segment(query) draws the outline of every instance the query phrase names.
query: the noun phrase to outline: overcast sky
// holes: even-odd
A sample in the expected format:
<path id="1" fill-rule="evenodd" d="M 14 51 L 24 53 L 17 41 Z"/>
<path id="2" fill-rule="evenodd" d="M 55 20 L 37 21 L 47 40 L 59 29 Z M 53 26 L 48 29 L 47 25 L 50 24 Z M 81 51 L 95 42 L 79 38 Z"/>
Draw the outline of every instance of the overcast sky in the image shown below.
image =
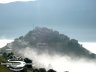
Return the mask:
<path id="1" fill-rule="evenodd" d="M 37 1 L 35 0 L 0 0 L 0 3 L 8 3 L 16 1 L 25 1 L 23 2 L 30 1 Z"/>
<path id="2" fill-rule="evenodd" d="M 22 35 L 24 35 L 29 31 L 33 29 L 33 28 L 37 26 L 44 27 L 53 28 L 51 29 L 57 30 L 61 33 L 68 35 L 70 38 L 74 38 L 80 41 L 89 42 L 95 42 L 96 40 L 96 0 L 38 0 L 30 2 L 18 3 L 8 3 L 9 0 L 0 0 L 0 3 L 4 3 L 5 2 L 7 4 L 0 4 L 0 38 L 14 38 L 18 37 Z M 12 2 L 12 0 L 9 1 Z"/>

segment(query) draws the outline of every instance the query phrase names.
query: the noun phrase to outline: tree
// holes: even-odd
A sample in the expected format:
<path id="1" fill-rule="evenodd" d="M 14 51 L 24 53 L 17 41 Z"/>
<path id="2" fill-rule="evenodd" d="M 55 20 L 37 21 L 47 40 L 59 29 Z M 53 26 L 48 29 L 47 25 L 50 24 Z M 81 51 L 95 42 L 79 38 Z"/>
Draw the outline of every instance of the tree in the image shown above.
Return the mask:
<path id="1" fill-rule="evenodd" d="M 32 64 L 31 66 L 32 60 L 28 59 L 30 58 L 26 58 L 25 57 L 24 62 L 29 63 L 31 64 L 25 66 L 28 68 L 32 68 Z"/>
<path id="2" fill-rule="evenodd" d="M 6 60 L 7 58 L 7 53 L 5 52 L 4 51 L 3 56 Z"/>
<path id="3" fill-rule="evenodd" d="M 33 72 L 39 72 L 39 70 L 37 69 L 33 69 Z"/>
<path id="4" fill-rule="evenodd" d="M 46 72 L 57 72 L 55 70 L 51 69 L 50 69 Z"/>
<path id="5" fill-rule="evenodd" d="M 46 72 L 46 69 L 45 68 L 41 68 L 40 67 L 39 72 Z"/>
<path id="6" fill-rule="evenodd" d="M 14 54 L 13 52 L 9 53 L 8 52 L 7 58 L 12 59 Z"/>

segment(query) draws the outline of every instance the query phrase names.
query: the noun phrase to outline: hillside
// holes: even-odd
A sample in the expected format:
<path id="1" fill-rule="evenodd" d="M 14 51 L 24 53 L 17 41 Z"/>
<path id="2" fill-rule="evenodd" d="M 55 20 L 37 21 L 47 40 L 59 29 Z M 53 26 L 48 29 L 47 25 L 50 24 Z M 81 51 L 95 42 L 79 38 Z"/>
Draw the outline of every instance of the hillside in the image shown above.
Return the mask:
<path id="1" fill-rule="evenodd" d="M 2 51 L 4 51 L 4 49 L 8 48 L 12 48 L 13 51 L 17 52 L 21 50 L 22 49 L 28 48 L 29 46 L 29 48 L 37 50 L 37 52 L 41 54 L 46 52 L 47 50 L 48 54 L 52 55 L 56 54 L 64 56 L 68 56 L 72 58 L 83 58 L 92 59 L 96 59 L 96 55 L 87 50 L 79 44 L 77 40 L 73 39 L 71 39 L 67 36 L 63 34 L 61 34 L 57 31 L 51 30 L 53 29 L 44 28 L 36 27 L 36 28 L 31 31 L 30 31 L 24 36 L 22 36 L 14 40 L 15 41 L 11 43 L 6 45 L 3 49 L 2 47 Z"/>
<path id="2" fill-rule="evenodd" d="M 0 72 L 13 72 L 6 67 L 2 65 L 1 66 L 1 62 L 4 62 L 5 60 L 1 55 L 0 57 Z"/>
<path id="3" fill-rule="evenodd" d="M 57 72 L 55 70 L 51 69 L 48 70 L 48 71 L 44 68 L 39 68 L 27 66 L 25 66 L 23 70 L 17 72 Z M 5 62 L 4 63 L 8 62 L 6 61 L 7 59 L 6 60 L 4 56 L 0 56 L 0 68 L 0 72 L 16 72 L 18 71 L 13 71 L 6 67 L 7 66 L 1 65 L 1 63 Z M 25 59 L 23 60 L 27 62 L 31 60 L 27 58 L 25 58 Z"/>

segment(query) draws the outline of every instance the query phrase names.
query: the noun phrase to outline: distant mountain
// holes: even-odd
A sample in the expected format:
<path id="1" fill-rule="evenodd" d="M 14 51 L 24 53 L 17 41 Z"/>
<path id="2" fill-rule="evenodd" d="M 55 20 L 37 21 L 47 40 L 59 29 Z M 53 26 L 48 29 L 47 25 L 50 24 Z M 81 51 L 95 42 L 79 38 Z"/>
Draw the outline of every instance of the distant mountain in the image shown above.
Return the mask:
<path id="1" fill-rule="evenodd" d="M 20 49 L 24 49 L 28 47 L 34 49 L 35 49 L 39 52 L 37 53 L 42 53 L 46 52 L 47 49 L 48 53 L 52 55 L 57 54 L 64 56 L 67 56 L 75 58 L 85 58 L 92 59 L 96 59 L 96 55 L 90 52 L 80 45 L 77 40 L 73 39 L 71 39 L 67 36 L 63 34 L 61 34 L 57 31 L 55 31 L 51 29 L 46 28 L 44 27 L 45 28 L 36 27 L 36 28 L 31 31 L 30 31 L 24 36 L 22 36 L 14 40 L 15 41 L 11 43 L 6 45 L 3 49 L 2 47 L 2 51 L 3 51 L 7 48 L 11 48 L 14 50 L 12 51 L 17 51 L 17 53 Z"/>

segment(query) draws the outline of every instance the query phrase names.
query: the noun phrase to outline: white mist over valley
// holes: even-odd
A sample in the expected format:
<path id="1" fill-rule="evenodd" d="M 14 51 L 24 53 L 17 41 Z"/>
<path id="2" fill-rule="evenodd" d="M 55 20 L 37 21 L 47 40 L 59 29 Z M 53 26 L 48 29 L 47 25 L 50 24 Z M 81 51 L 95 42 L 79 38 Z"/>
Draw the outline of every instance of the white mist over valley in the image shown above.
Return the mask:
<path id="1" fill-rule="evenodd" d="M 96 61 L 87 60 L 87 59 L 74 60 L 67 56 L 53 55 L 53 56 L 48 54 L 47 52 L 46 52 L 42 54 L 38 54 L 36 50 L 34 50 L 31 48 L 27 48 L 24 50 L 22 50 L 18 52 L 23 55 L 25 57 L 27 57 L 33 60 L 33 66 L 35 67 L 42 68 L 46 68 L 48 70 L 49 69 L 53 69 L 57 71 L 58 72 L 62 72 L 66 71 L 73 72 L 95 72 L 96 70 Z M 23 51 L 24 53 L 21 52 Z"/>
<path id="2" fill-rule="evenodd" d="M 86 51 L 85 52 L 84 56 L 81 54 L 74 55 L 74 54 L 77 50 L 69 50 L 70 52 L 69 54 L 64 51 L 65 53 L 66 54 L 62 54 L 62 51 L 56 51 L 54 47 L 52 48 L 49 46 L 45 46 L 49 44 L 45 41 L 42 42 L 46 42 L 47 43 L 39 43 L 43 40 L 43 38 L 46 40 L 48 35 L 51 33 L 50 37 L 48 38 L 50 39 L 52 35 L 52 41 L 54 37 L 55 37 L 61 38 L 61 34 L 58 33 L 58 32 L 45 28 L 41 28 L 37 29 L 34 29 L 34 30 L 29 32 L 29 33 L 22 37 L 22 36 L 14 40 L 5 39 L 1 40 L 0 41 L 2 43 L 1 46 L 2 47 L 6 45 L 10 48 L 15 49 L 17 49 L 17 53 L 26 58 L 26 57 L 32 60 L 33 62 L 33 64 L 32 65 L 37 68 L 46 68 L 46 70 L 51 69 L 53 69 L 57 71 L 58 72 L 62 72 L 66 71 L 73 72 L 89 72 L 93 71 L 91 72 L 96 72 L 96 60 L 94 59 L 94 55 L 89 55 L 92 53 L 96 53 L 94 48 L 96 47 L 96 43 L 88 42 L 78 42 L 81 44 L 80 48 L 82 48 L 82 45 L 85 49 L 84 50 L 88 50 L 90 51 L 87 58 L 86 55 L 87 57 Z M 65 39 L 63 40 L 67 40 L 68 39 L 68 42 L 70 42 L 71 40 L 70 41 L 65 35 L 63 35 L 62 40 L 64 36 L 64 38 L 67 38 Z M 57 47 L 61 47 L 62 49 L 62 46 L 58 45 L 60 42 L 61 44 L 60 39 L 57 44 L 57 46 Z M 78 45 L 77 41 L 73 41 L 73 43 L 76 42 L 75 44 Z M 33 45 L 28 43 L 31 43 L 31 41 L 34 43 Z M 36 44 L 33 42 L 36 42 L 37 40 L 37 42 L 36 46 L 33 46 Z M 73 54 L 71 57 L 70 53 L 72 53 Z M 37 39 L 35 38 L 37 35 Z M 67 42 L 64 42 L 64 43 L 68 43 Z M 74 47 L 73 44 L 72 46 Z M 67 52 L 66 48 L 65 49 Z M 81 52 L 82 54 L 82 49 Z M 55 34 L 55 36 L 53 35 Z M 30 40 L 31 38 L 32 40 Z M 11 47 L 10 45 L 11 43 Z M 51 51 L 52 49 L 52 53 Z M 36 47 L 37 46 L 37 49 Z M 38 47 L 39 46 L 41 47 Z M 77 47 L 78 49 L 78 46 Z M 48 49 L 45 49 L 46 48 Z"/>

